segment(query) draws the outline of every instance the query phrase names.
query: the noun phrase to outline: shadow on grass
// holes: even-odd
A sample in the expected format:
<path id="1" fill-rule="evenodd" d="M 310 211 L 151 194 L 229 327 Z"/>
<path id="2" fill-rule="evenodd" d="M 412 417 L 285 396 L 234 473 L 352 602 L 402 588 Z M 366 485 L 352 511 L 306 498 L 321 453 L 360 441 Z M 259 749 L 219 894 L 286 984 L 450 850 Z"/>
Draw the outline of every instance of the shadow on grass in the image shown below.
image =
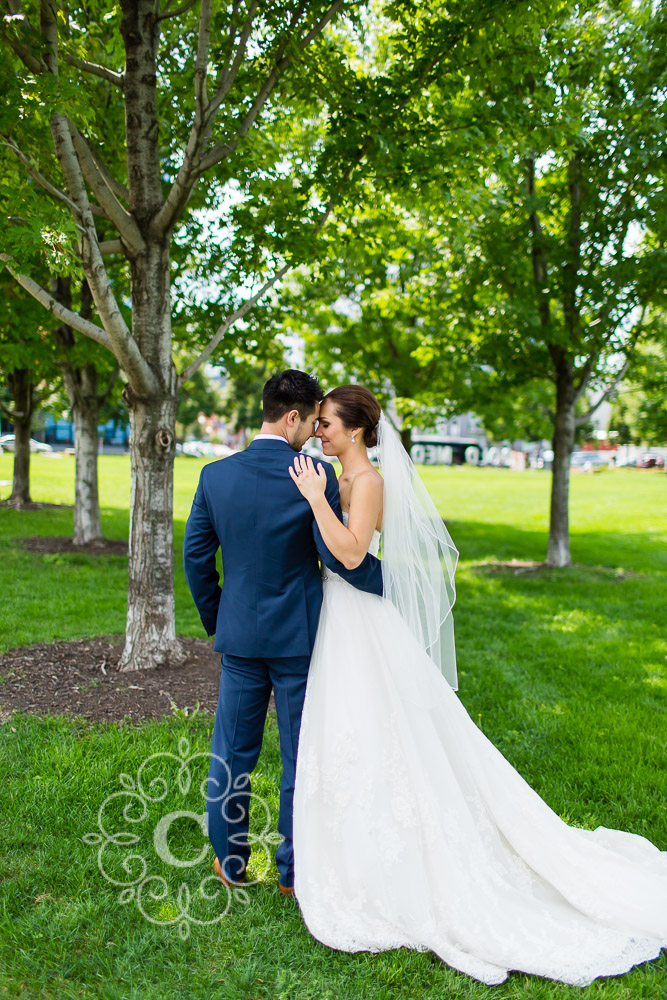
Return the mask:
<path id="1" fill-rule="evenodd" d="M 574 529 L 571 532 L 570 545 L 573 562 L 580 565 L 651 572 L 667 572 L 667 546 L 643 532 L 581 531 Z M 512 559 L 541 562 L 546 559 L 548 531 L 497 523 L 462 520 L 447 521 L 447 526 L 458 549 L 462 562 L 488 560 L 508 561 Z M 557 574 L 566 576 L 572 572 L 568 570 L 554 570 L 554 579 Z"/>
<path id="2" fill-rule="evenodd" d="M 667 549 L 658 547 L 657 538 L 640 532 L 612 533 L 601 531 L 572 532 L 572 555 L 577 567 L 520 574 L 498 573 L 479 564 L 515 560 L 540 562 L 545 558 L 547 537 L 543 528 L 461 520 L 449 522 L 451 534 L 460 552 L 455 620 L 460 658 L 482 646 L 500 656 L 496 644 L 500 635 L 506 644 L 521 648 L 525 661 L 541 662 L 544 649 L 558 642 L 565 656 L 581 642 L 588 642 L 595 657 L 613 640 L 617 643 L 617 654 L 628 659 L 629 643 L 651 649 L 659 612 L 661 583 L 667 570 Z M 123 632 L 127 595 L 127 557 L 119 554 L 106 556 L 83 551 L 43 553 L 26 551 L 22 543 L 31 536 L 68 536 L 72 523 L 71 511 L 5 512 L 0 525 L 0 581 L 13 600 L 0 611 L 0 625 L 13 633 L 12 646 L 63 639 Z M 186 519 L 174 520 L 175 590 L 178 634 L 203 638 L 200 621 L 184 579 L 182 548 Z M 103 527 L 107 538 L 127 538 L 128 511 L 121 508 L 104 508 Z"/>

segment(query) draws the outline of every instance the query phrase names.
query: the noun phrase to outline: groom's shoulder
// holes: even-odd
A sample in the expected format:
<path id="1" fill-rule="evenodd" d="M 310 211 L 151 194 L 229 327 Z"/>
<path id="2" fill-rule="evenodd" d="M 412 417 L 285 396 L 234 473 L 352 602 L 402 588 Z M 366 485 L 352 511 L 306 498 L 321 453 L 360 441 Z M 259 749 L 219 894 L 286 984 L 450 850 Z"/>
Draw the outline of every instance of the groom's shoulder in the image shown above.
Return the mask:
<path id="1" fill-rule="evenodd" d="M 201 476 L 202 480 L 213 480 L 226 475 L 232 473 L 242 459 L 244 452 L 238 452 L 205 464 L 201 471 Z"/>

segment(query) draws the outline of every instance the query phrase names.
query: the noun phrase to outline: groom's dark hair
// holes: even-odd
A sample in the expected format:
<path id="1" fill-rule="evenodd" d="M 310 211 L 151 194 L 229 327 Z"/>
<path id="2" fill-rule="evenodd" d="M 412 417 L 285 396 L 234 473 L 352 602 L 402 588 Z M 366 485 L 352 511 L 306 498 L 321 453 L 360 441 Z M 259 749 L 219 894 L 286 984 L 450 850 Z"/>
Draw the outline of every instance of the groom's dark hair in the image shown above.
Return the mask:
<path id="1" fill-rule="evenodd" d="M 300 418 L 304 419 L 313 412 L 317 403 L 322 400 L 324 393 L 316 377 L 301 371 L 289 369 L 271 377 L 264 386 L 263 393 L 263 420 L 270 423 L 276 422 L 286 413 L 294 409 L 298 410 Z"/>

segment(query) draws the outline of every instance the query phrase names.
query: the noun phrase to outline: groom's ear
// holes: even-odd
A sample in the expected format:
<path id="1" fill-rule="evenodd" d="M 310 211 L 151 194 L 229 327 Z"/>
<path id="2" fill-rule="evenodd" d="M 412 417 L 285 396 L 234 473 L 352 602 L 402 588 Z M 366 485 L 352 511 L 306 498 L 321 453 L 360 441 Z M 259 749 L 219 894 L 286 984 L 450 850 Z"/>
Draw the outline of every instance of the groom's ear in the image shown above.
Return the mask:
<path id="1" fill-rule="evenodd" d="M 299 410 L 295 409 L 288 411 L 286 418 L 288 426 L 294 426 L 298 423 L 300 419 Z"/>

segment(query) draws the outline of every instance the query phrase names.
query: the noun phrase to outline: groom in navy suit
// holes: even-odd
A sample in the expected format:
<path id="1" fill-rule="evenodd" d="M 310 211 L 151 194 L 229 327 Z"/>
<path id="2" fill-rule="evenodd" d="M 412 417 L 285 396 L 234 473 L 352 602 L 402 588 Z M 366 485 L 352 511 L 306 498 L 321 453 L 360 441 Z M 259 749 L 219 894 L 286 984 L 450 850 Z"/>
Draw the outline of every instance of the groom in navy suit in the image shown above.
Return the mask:
<path id="1" fill-rule="evenodd" d="M 242 884 L 249 857 L 248 818 L 251 790 L 250 777 L 259 757 L 271 688 L 275 697 L 283 768 L 278 829 L 284 839 L 275 853 L 281 893 L 293 893 L 292 807 L 298 739 L 309 666 L 321 608 L 322 588 L 318 558 L 357 588 L 374 594 L 382 594 L 381 563 L 369 554 L 356 570 L 346 570 L 325 547 L 310 508 L 287 472 L 299 450 L 315 432 L 323 392 L 316 378 L 291 369 L 269 379 L 263 390 L 263 423 L 260 433 L 246 450 L 203 467 L 185 533 L 184 560 L 186 579 L 207 633 L 215 636 L 215 650 L 222 652 L 220 689 L 212 741 L 207 800 L 208 833 L 215 852 L 214 868 L 225 884 Z M 333 467 L 325 462 L 327 477 L 326 499 L 341 519 L 337 479 Z M 217 549 L 221 548 L 224 581 L 221 588 L 215 562 Z"/>

